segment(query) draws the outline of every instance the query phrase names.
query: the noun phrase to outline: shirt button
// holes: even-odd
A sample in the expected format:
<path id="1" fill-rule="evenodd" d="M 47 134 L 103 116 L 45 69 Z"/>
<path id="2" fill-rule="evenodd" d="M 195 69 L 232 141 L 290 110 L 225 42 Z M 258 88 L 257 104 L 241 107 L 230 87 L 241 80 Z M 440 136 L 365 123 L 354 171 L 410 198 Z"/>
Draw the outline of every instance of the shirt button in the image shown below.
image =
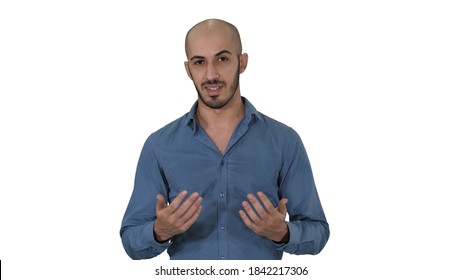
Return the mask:
<path id="1" fill-rule="evenodd" d="M 226 257 L 222 256 L 221 258 L 222 260 L 226 260 Z"/>
<path id="2" fill-rule="evenodd" d="M 226 226 L 222 225 L 220 227 L 223 231 L 225 227 Z"/>
<path id="3" fill-rule="evenodd" d="M 222 191 L 219 196 L 222 198 L 224 197 L 224 193 Z"/>

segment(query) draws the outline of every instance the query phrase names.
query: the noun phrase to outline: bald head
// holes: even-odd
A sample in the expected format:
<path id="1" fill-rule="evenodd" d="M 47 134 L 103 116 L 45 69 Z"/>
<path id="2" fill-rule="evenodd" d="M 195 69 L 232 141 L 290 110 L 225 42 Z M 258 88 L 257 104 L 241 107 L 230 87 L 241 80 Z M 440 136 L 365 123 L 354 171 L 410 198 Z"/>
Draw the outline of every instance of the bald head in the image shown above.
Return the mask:
<path id="1" fill-rule="evenodd" d="M 191 45 L 195 43 L 198 40 L 211 40 L 217 37 L 221 37 L 226 39 L 230 41 L 233 46 L 235 52 L 239 55 L 242 53 L 242 46 L 240 37 L 238 29 L 232 24 L 222 20 L 218 19 L 208 19 L 194 25 L 188 32 L 185 39 L 185 50 L 187 58 L 189 59 L 191 49 Z"/>

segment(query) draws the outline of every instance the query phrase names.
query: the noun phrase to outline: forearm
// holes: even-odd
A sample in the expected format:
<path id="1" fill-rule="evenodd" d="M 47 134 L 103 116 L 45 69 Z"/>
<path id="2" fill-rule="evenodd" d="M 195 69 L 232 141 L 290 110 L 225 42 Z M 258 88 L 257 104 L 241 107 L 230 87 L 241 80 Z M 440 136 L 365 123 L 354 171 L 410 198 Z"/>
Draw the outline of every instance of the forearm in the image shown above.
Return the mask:
<path id="1" fill-rule="evenodd" d="M 152 258 L 157 256 L 166 250 L 170 244 L 169 242 L 162 243 L 158 243 L 154 238 L 153 232 L 154 222 L 149 222 L 145 224 L 133 226 L 129 226 L 122 228 L 121 233 L 122 242 L 125 250 L 129 257 L 135 260 Z"/>
<path id="2" fill-rule="evenodd" d="M 154 238 L 154 226 L 156 214 L 156 197 L 159 193 L 166 197 L 165 181 L 164 183 L 162 173 L 153 149 L 152 137 L 150 136 L 143 147 L 138 164 L 135 179 L 134 189 L 122 221 L 120 234 L 125 252 L 133 259 L 143 259 L 152 258 L 162 253 L 169 246 L 170 242 L 162 243 L 156 242 Z"/>

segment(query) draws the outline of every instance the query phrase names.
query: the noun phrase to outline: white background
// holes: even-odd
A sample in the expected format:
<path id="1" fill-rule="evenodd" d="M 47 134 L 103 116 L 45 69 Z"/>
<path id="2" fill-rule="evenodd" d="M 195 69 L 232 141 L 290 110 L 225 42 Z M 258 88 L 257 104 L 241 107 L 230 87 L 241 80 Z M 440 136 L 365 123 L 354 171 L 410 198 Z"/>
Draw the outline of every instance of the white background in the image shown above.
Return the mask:
<path id="1" fill-rule="evenodd" d="M 331 229 L 331 237 L 323 252 L 316 256 L 285 256 L 281 264 L 308 266 L 311 279 L 460 279 L 461 223 L 462 150 L 461 146 L 462 9 L 455 1 L 118 1 L 0 1 L 0 255 L 3 277 L 11 279 L 153 279 L 153 268 L 168 259 L 166 253 L 152 260 L 131 261 L 123 250 L 118 233 L 122 217 L 132 190 L 135 170 L 141 147 L 149 134 L 188 111 L 196 98 L 196 92 L 184 69 L 184 35 L 190 27 L 201 20 L 214 17 L 232 22 L 240 29 L 244 49 L 249 55 L 249 67 L 241 77 L 241 91 L 260 111 L 291 126 L 299 132 L 308 151 L 319 192 Z"/>

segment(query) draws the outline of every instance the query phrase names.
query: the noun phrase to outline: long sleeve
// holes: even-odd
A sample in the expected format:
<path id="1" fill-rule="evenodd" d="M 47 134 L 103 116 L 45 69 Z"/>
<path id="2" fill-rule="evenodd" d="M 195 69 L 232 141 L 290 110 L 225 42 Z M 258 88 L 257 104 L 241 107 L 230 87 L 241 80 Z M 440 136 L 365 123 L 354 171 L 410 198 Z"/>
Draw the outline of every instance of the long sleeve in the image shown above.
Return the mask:
<path id="1" fill-rule="evenodd" d="M 281 259 L 284 252 L 295 254 L 317 254 L 322 250 L 329 237 L 329 228 L 316 189 L 308 157 L 299 136 L 293 129 L 258 112 L 248 101 L 244 100 L 246 105 L 245 116 L 233 133 L 225 153 L 220 153 L 204 130 L 195 121 L 196 103 L 187 114 L 153 133 L 147 140 L 142 149 L 136 172 L 133 192 L 123 219 L 120 233 L 123 245 L 128 255 L 134 259 L 152 258 L 167 250 L 170 259 L 242 259 Z M 288 244 L 278 244 L 255 233 L 245 225 L 239 214 L 247 194 L 263 191 L 275 206 L 285 196 L 288 200 L 287 208 L 289 216 L 288 224 L 290 236 Z M 170 241 L 162 244 L 155 241 L 153 230 L 156 220 L 156 195 L 161 194 L 169 201 L 173 201 L 184 189 L 190 194 L 197 191 L 202 197 L 202 210 L 195 223 L 183 233 L 173 236 Z"/>
<path id="2" fill-rule="evenodd" d="M 318 254 L 324 247 L 328 240 L 330 233 L 329 227 L 317 192 L 309 160 L 305 149 L 301 140 L 296 132 L 292 131 L 293 133 L 286 142 L 286 155 L 280 176 L 280 183 L 281 197 L 289 198 L 287 206 L 289 215 L 289 220 L 288 224 L 290 235 L 289 243 L 279 248 L 287 252 L 293 254 Z"/>
<path id="3" fill-rule="evenodd" d="M 169 242 L 163 243 L 158 243 L 154 238 L 153 230 L 155 221 L 156 212 L 156 196 L 159 192 L 166 197 L 166 188 L 163 177 L 153 150 L 153 138 L 152 136 L 147 139 L 142 150 L 138 164 L 135 179 L 134 189 L 124 216 L 120 233 L 125 251 L 132 259 L 145 259 L 154 257 L 162 253 L 170 244 Z"/>

